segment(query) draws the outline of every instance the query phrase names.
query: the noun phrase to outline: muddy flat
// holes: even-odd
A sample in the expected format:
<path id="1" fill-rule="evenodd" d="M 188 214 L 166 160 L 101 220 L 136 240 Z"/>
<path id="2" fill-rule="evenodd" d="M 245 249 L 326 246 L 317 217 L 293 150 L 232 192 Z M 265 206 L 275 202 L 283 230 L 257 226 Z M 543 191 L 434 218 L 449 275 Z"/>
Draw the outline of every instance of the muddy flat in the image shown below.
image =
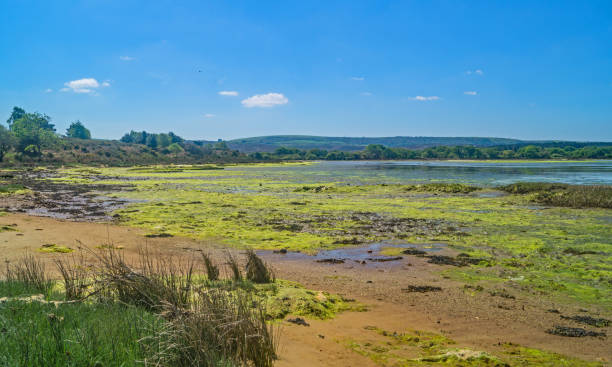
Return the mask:
<path id="1" fill-rule="evenodd" d="M 283 321 L 279 326 L 281 338 L 279 366 L 375 366 L 374 361 L 346 347 L 352 341 L 384 340 L 384 335 L 373 333 L 372 328 L 389 331 L 419 330 L 440 333 L 456 341 L 458 346 L 493 353 L 509 342 L 608 364 L 612 359 L 612 349 L 608 338 L 587 337 L 575 338 L 552 335 L 546 332 L 556 325 L 585 326 L 560 316 L 586 315 L 610 318 L 610 310 L 591 308 L 587 310 L 550 301 L 540 297 L 527 297 L 522 293 L 512 291 L 512 286 L 504 290 L 467 288 L 464 284 L 444 277 L 440 272 L 449 266 L 429 262 L 430 258 L 408 255 L 393 261 L 370 261 L 365 264 L 348 258 L 342 263 L 317 262 L 313 257 L 269 252 L 262 255 L 275 269 L 279 278 L 297 281 L 310 289 L 333 292 L 366 305 L 368 310 L 364 312 L 345 312 L 330 320 L 307 319 L 308 327 Z M 81 246 L 91 248 L 106 244 L 120 247 L 126 256 L 136 256 L 139 246 L 146 246 L 165 254 L 194 256 L 194 250 L 205 250 L 222 259 L 224 247 L 213 241 L 199 241 L 179 236 L 164 238 L 146 238 L 146 230 L 106 223 L 77 222 L 20 214 L 8 214 L 0 217 L 0 225 L 13 228 L 0 233 L 0 252 L 5 260 L 12 261 L 25 254 L 33 254 L 51 263 L 54 257 L 71 255 L 40 253 L 38 249 L 47 244 L 57 244 L 75 249 Z M 452 250 L 446 249 L 439 256 L 455 256 Z M 610 335 L 612 328 L 608 326 L 598 329 Z M 366 256 L 376 256 L 365 247 Z"/>

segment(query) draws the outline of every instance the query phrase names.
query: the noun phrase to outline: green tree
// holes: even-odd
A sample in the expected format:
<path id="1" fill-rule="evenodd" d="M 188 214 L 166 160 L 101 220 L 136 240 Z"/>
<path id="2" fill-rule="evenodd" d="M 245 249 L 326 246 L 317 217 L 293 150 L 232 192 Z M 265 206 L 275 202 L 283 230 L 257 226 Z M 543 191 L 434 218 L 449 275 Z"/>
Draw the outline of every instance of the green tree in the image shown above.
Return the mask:
<path id="1" fill-rule="evenodd" d="M 82 139 L 91 139 L 91 134 L 89 130 L 78 120 L 76 121 L 71 123 L 69 127 L 66 132 L 66 136 L 68 137 Z"/>
<path id="2" fill-rule="evenodd" d="M 10 116 L 7 120 L 7 123 L 9 127 L 9 129 L 11 128 L 13 123 L 21 118 L 26 114 L 25 110 L 19 107 L 15 106 L 14 106 L 12 112 Z"/>
<path id="3" fill-rule="evenodd" d="M 54 132 L 54 126 L 50 122 L 50 117 L 37 113 L 26 113 L 21 117 L 10 124 L 10 130 L 14 135 L 17 142 L 15 147 L 18 151 L 30 156 L 36 156 L 40 155 L 41 151 L 44 146 L 50 146 L 57 142 L 57 137 Z"/>
<path id="4" fill-rule="evenodd" d="M 174 154 L 177 154 L 182 152 L 185 150 L 177 143 L 173 143 L 167 147 L 168 151 Z"/>
<path id="5" fill-rule="evenodd" d="M 4 157 L 5 154 L 13 147 L 15 143 L 15 139 L 14 135 L 3 126 L 0 125 L 0 161 L 3 161 Z"/>

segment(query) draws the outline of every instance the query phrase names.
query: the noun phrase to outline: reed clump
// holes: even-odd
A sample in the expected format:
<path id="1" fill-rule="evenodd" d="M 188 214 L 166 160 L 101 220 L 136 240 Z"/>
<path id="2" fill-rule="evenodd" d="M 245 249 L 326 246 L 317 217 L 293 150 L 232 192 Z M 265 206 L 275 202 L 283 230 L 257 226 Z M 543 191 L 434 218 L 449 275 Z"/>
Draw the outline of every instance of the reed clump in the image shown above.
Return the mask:
<path id="1" fill-rule="evenodd" d="M 515 194 L 531 194 L 530 200 L 536 203 L 553 206 L 579 208 L 612 208 L 612 186 L 594 185 L 573 185 L 554 183 L 530 182 L 521 182 L 513 184 L 499 187 L 502 191 Z"/>

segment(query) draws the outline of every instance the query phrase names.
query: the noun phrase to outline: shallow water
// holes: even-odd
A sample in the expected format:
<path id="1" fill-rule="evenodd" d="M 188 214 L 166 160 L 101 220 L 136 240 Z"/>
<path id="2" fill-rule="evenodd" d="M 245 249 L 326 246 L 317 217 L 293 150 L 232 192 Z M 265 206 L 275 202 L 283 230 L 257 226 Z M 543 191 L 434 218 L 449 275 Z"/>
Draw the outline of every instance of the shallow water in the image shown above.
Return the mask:
<path id="1" fill-rule="evenodd" d="M 268 178 L 274 177 L 291 181 L 301 180 L 305 184 L 326 182 L 377 183 L 419 183 L 436 181 L 445 182 L 456 182 L 488 186 L 494 186 L 524 181 L 535 182 L 555 182 L 573 184 L 602 185 L 612 185 L 612 160 L 568 162 L 504 162 L 484 161 L 480 162 L 464 161 L 342 161 L 332 162 L 324 161 L 309 165 L 262 167 L 250 167 L 228 168 L 228 170 L 236 169 L 250 171 Z"/>
<path id="2" fill-rule="evenodd" d="M 262 256 L 291 261 L 307 260 L 314 261 L 319 261 L 329 259 L 341 260 L 349 264 L 359 263 L 368 266 L 391 266 L 399 264 L 396 260 L 387 261 L 396 256 L 387 256 L 380 253 L 383 249 L 393 247 L 406 249 L 413 248 L 425 251 L 427 253 L 434 253 L 446 248 L 446 244 L 399 244 L 379 242 L 365 245 L 345 247 L 329 250 L 324 250 L 320 251 L 314 255 L 309 255 L 301 252 L 291 251 L 284 253 L 265 250 L 256 252 Z"/>

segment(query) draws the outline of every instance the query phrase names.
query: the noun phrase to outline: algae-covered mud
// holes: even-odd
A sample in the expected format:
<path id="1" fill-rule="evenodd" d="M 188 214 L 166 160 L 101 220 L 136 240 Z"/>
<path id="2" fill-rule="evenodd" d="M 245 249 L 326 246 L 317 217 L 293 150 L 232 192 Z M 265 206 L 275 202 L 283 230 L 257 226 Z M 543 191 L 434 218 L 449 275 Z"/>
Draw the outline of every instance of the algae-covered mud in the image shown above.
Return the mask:
<path id="1" fill-rule="evenodd" d="M 453 165 L 421 165 L 416 174 L 412 162 L 407 170 L 396 165 L 358 163 L 356 168 L 343 163 L 279 164 L 217 167 L 207 166 L 70 169 L 62 170 L 52 182 L 126 187 L 130 189 L 113 192 L 112 196 L 135 202 L 114 212 L 115 219 L 126 225 L 148 228 L 151 236 L 169 236 L 178 235 L 196 238 L 213 238 L 229 246 L 276 250 L 285 249 L 313 254 L 321 250 L 383 241 L 390 244 L 413 244 L 426 247 L 433 244 L 442 244 L 457 251 L 466 261 L 441 263 L 460 265 L 446 271 L 446 276 L 471 283 L 507 283 L 517 291 L 608 307 L 612 306 L 612 210 L 597 208 L 578 209 L 540 206 L 529 200 L 529 195 L 511 195 L 495 190 L 495 185 L 530 178 L 578 183 L 608 183 L 612 174 L 612 166 L 609 162 L 583 163 L 504 163 L 496 175 L 494 163 L 478 164 L 461 163 L 457 171 Z M 401 247 L 385 249 L 387 255 L 401 255 Z"/>
<path id="2" fill-rule="evenodd" d="M 369 292 L 369 288 L 396 289 L 380 300 L 393 299 L 408 307 L 420 300 L 434 306 L 441 300 L 474 299 L 496 313 L 507 313 L 518 316 L 532 311 L 548 320 L 537 327 L 545 338 L 606 340 L 612 314 L 612 211 L 605 200 L 593 201 L 589 198 L 564 207 L 565 200 L 552 200 L 550 205 L 541 203 L 542 192 L 578 195 L 582 186 L 535 184 L 511 186 L 515 182 L 556 182 L 574 185 L 598 185 L 598 191 L 588 191 L 590 195 L 607 194 L 612 180 L 611 162 L 409 162 L 347 162 L 236 165 L 158 166 L 118 168 L 87 167 L 6 173 L 3 200 L 6 210 L 83 221 L 112 221 L 129 231 L 135 227 L 149 241 L 169 241 L 187 238 L 216 246 L 240 249 L 253 248 L 268 261 L 280 265 L 286 279 L 308 283 L 307 287 L 281 280 L 276 286 L 257 289 L 261 296 L 269 300 L 268 311 L 273 319 L 294 315 L 311 320 L 334 318 L 343 311 L 364 311 L 371 305 L 351 300 L 357 297 L 350 284 L 359 280 L 358 292 Z M 591 365 L 579 360 L 507 343 L 512 342 L 531 347 L 519 338 L 504 339 L 495 347 L 466 348 L 466 338 L 455 343 L 449 334 L 437 332 L 390 330 L 375 323 L 370 329 L 336 340 L 339 344 L 379 365 L 555 365 Z M 33 249 L 42 256 L 67 256 L 74 246 L 59 236 L 57 240 L 46 239 Z M 12 236 L 30 237 L 25 227 L 7 222 L 4 229 Z M 324 272 L 307 280 L 303 269 L 311 268 Z M 528 303 L 532 299 L 545 300 L 552 307 Z M 319 288 L 320 281 L 334 286 Z M 308 289 L 325 289 L 331 292 L 312 291 Z M 304 327 L 298 317 L 296 327 Z"/>

